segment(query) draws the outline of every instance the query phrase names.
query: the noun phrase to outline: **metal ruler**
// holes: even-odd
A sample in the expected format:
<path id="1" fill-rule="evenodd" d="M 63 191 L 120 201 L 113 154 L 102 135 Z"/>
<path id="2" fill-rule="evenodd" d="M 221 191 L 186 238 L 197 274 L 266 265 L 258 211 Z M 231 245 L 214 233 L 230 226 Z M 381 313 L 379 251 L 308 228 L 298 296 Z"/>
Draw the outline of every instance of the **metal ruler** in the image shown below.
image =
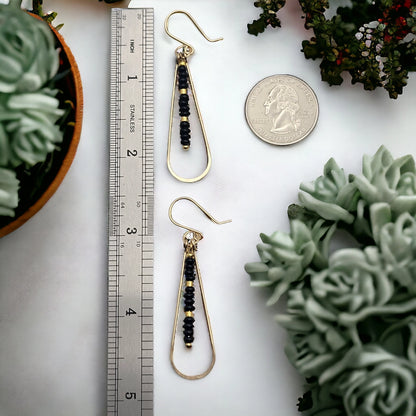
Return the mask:
<path id="1" fill-rule="evenodd" d="M 153 157 L 153 68 L 154 22 L 153 9 L 117 9 L 112 9 L 111 20 L 111 65 L 109 207 L 108 290 L 108 348 L 107 371 L 107 415 L 128 416 L 153 416 L 153 212 L 154 204 L 153 181 L 154 176 Z"/>

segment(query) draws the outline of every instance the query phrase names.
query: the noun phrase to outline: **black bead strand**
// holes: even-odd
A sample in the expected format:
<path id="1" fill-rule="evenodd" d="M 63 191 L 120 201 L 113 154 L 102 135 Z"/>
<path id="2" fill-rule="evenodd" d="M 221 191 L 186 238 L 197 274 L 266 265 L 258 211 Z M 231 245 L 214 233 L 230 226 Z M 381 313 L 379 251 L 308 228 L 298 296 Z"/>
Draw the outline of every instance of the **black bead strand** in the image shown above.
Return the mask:
<path id="1" fill-rule="evenodd" d="M 187 348 L 191 348 L 194 340 L 194 324 L 195 320 L 193 316 L 193 312 L 195 309 L 194 302 L 195 304 L 195 288 L 193 285 L 195 278 L 195 258 L 191 256 L 185 259 L 184 271 L 184 275 L 186 283 L 183 296 L 185 317 L 183 321 L 183 327 L 184 343 Z"/>
<path id="2" fill-rule="evenodd" d="M 181 61 L 178 65 L 178 71 L 177 80 L 178 88 L 180 92 L 179 101 L 179 114 L 182 119 L 180 126 L 180 138 L 181 144 L 185 150 L 190 147 L 190 142 L 191 134 L 190 125 L 188 119 L 190 112 L 188 89 L 189 85 L 189 77 L 187 68 L 185 62 Z"/>

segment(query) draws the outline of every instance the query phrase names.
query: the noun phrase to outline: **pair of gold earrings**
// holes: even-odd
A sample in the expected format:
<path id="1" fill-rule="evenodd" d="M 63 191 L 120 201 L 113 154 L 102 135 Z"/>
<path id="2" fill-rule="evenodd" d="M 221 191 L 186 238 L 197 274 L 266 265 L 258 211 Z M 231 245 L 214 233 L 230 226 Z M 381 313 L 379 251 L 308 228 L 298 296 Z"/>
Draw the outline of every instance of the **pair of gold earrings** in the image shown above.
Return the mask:
<path id="1" fill-rule="evenodd" d="M 183 236 L 183 258 L 171 341 L 170 360 L 175 372 L 182 377 L 190 380 L 194 380 L 202 378 L 209 374 L 215 364 L 216 356 L 213 336 L 200 270 L 197 259 L 198 243 L 203 239 L 203 234 L 198 230 L 178 223 L 172 216 L 173 207 L 179 200 L 188 200 L 198 208 L 213 222 L 217 224 L 225 224 L 232 220 L 218 221 L 197 202 L 189 197 L 179 197 L 172 202 L 169 208 L 168 215 L 173 224 L 186 230 Z M 173 35 L 169 30 L 168 26 L 170 17 L 175 14 L 183 14 L 188 17 L 204 38 L 210 42 L 217 42 L 223 38 L 212 39 L 208 37 L 190 14 L 184 11 L 174 11 L 167 16 L 165 23 L 165 30 L 168 35 L 181 44 L 175 51 L 176 62 L 174 74 L 170 114 L 167 156 L 167 165 L 170 172 L 178 181 L 190 183 L 196 182 L 204 178 L 211 168 L 212 160 L 210 149 L 188 62 L 189 57 L 196 51 L 193 46 Z M 173 168 L 171 159 L 172 153 L 172 135 L 175 103 L 178 99 L 180 123 L 179 121 L 179 130 L 180 144 L 184 150 L 188 150 L 191 144 L 190 101 L 192 97 L 202 133 L 206 157 L 206 163 L 202 173 L 192 178 L 185 178 L 177 174 Z M 179 369 L 175 361 L 175 347 L 182 304 L 183 326 L 183 339 L 186 349 L 191 349 L 194 341 L 195 312 L 195 304 L 198 287 L 207 328 L 211 353 L 211 357 L 206 369 L 198 374 L 190 375 Z"/>

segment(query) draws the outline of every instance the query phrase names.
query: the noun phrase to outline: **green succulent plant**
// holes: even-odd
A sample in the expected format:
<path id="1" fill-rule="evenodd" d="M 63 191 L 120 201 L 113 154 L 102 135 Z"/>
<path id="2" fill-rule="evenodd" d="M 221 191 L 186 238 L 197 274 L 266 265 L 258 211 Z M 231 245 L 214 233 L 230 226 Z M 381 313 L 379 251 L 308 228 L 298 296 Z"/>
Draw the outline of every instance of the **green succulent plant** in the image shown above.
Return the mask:
<path id="1" fill-rule="evenodd" d="M 299 411 L 310 416 L 414 416 L 416 412 L 416 173 L 414 158 L 410 155 L 395 159 L 383 145 L 373 156 L 364 156 L 361 175 L 347 175 L 332 159 L 325 165 L 323 175 L 309 184 L 301 184 L 299 196 L 300 205 L 289 206 L 290 233 L 275 232 L 269 237 L 261 233 L 262 244 L 257 246 L 261 261 L 245 265 L 253 286 L 268 286 L 271 290 L 269 305 L 277 302 L 283 295 L 287 295 L 286 311 L 275 318 L 288 332 L 286 355 L 293 365 L 306 378 L 306 390 L 299 402 Z M 333 251 L 329 250 L 330 243 L 339 229 L 349 233 L 356 241 L 357 247 L 348 247 Z"/>
<path id="2" fill-rule="evenodd" d="M 59 108 L 58 89 L 51 88 L 59 67 L 59 52 L 56 47 L 54 36 L 46 23 L 30 15 L 20 8 L 20 1 L 12 0 L 6 5 L 0 3 L 0 166 L 2 173 L 0 184 L 0 195 L 9 195 L 0 199 L 0 216 L 14 217 L 19 201 L 18 193 L 19 185 L 18 172 L 44 162 L 50 153 L 56 150 L 63 139 L 63 133 L 58 121 L 64 114 L 64 110 Z"/>

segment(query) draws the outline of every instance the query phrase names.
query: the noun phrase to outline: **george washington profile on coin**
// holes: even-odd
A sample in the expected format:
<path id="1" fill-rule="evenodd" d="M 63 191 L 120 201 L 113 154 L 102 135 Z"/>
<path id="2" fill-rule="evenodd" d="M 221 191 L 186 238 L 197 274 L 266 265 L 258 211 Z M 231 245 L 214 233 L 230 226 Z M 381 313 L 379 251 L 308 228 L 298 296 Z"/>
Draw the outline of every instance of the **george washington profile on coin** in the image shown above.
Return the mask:
<path id="1" fill-rule="evenodd" d="M 305 82 L 298 78 L 290 75 L 275 75 L 262 80 L 253 87 L 248 96 L 246 102 L 246 118 L 249 125 L 253 132 L 261 139 L 267 142 L 277 145 L 286 145 L 298 142 L 306 137 L 313 129 L 317 121 L 318 115 L 318 103 L 315 95 L 313 91 Z"/>

